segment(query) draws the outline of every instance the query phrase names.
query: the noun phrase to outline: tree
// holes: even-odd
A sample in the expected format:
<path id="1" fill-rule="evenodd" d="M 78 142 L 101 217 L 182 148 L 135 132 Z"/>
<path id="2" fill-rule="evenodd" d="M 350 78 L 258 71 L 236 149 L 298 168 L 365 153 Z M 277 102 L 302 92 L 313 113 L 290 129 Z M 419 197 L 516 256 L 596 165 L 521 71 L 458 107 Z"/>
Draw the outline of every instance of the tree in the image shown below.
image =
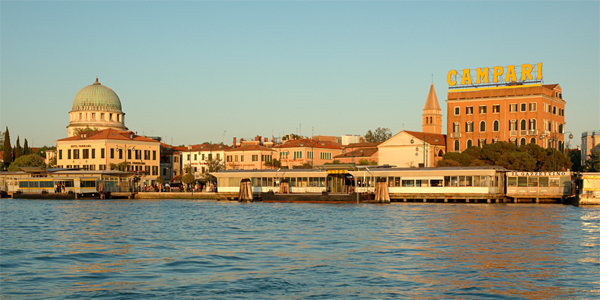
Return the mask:
<path id="1" fill-rule="evenodd" d="M 581 150 L 577 149 L 570 149 L 569 152 L 570 159 L 572 163 L 571 171 L 582 171 L 583 169 L 583 167 L 581 163 Z"/>
<path id="2" fill-rule="evenodd" d="M 527 153 L 523 152 L 506 152 L 500 156 L 497 162 L 497 165 L 501 166 L 509 170 L 524 171 L 535 171 L 536 161 L 532 156 Z"/>
<path id="3" fill-rule="evenodd" d="M 387 140 L 392 137 L 391 129 L 387 128 L 383 128 L 379 127 L 373 132 L 369 129 L 365 135 L 365 141 L 368 142 L 383 142 Z"/>
<path id="4" fill-rule="evenodd" d="M 4 139 L 3 150 L 4 152 L 3 157 L 3 161 L 6 166 L 10 165 L 11 162 L 13 162 L 12 156 L 13 157 L 11 144 L 10 140 L 10 136 L 9 132 L 8 127 L 6 127 L 6 131 L 4 133 Z"/>
<path id="5" fill-rule="evenodd" d="M 111 163 L 110 165 L 110 169 L 112 170 L 127 171 L 127 168 L 129 164 L 128 162 L 122 162 L 117 164 Z"/>
<path id="6" fill-rule="evenodd" d="M 47 168 L 49 168 L 56 167 L 57 165 L 57 158 L 55 155 L 54 158 L 53 156 L 51 160 L 50 158 L 49 165 L 48 163 Z"/>
<path id="7" fill-rule="evenodd" d="M 223 163 L 220 159 L 213 159 L 211 158 L 207 160 L 207 168 L 204 168 L 202 174 L 202 181 L 205 182 L 216 182 L 216 177 L 210 174 L 210 173 L 223 171 L 225 167 Z"/>
<path id="8" fill-rule="evenodd" d="M 27 139 L 25 139 L 24 142 L 23 151 L 23 155 L 27 155 L 32 154 L 31 151 L 31 149 L 29 148 Z"/>
<path id="9" fill-rule="evenodd" d="M 43 158 L 39 156 L 34 154 L 29 154 L 31 155 L 25 155 L 21 156 L 11 163 L 8 169 L 8 171 L 18 171 L 19 166 L 20 167 L 45 167 L 45 163 Z"/>
<path id="10" fill-rule="evenodd" d="M 79 134 L 82 133 L 87 132 L 90 133 L 94 133 L 99 131 L 99 129 L 94 127 L 95 128 L 89 128 L 91 127 L 87 126 L 84 128 L 76 128 L 73 132 L 75 136 L 81 135 Z"/>
<path id="11" fill-rule="evenodd" d="M 377 165 L 377 162 L 365 159 L 360 159 L 358 163 L 358 165 Z"/>
<path id="12" fill-rule="evenodd" d="M 269 168 L 273 168 L 273 169 L 277 168 L 281 168 L 281 161 L 276 159 L 272 159 L 271 161 L 265 161 L 264 165 Z"/>
<path id="13" fill-rule="evenodd" d="M 311 164 L 308 162 L 305 163 L 299 166 L 294 166 L 293 169 L 311 169 L 313 168 L 312 164 Z"/>
<path id="14" fill-rule="evenodd" d="M 20 140 L 19 136 L 18 136 L 14 150 L 13 155 L 14 153 L 14 158 L 15 160 L 21 156 L 23 155 L 23 150 L 21 146 L 20 145 Z"/>
<path id="15" fill-rule="evenodd" d="M 588 159 L 585 161 L 584 170 L 588 172 L 600 172 L 600 152 L 593 149 L 592 150 Z"/>
<path id="16" fill-rule="evenodd" d="M 165 179 L 164 177 L 160 176 L 159 175 L 156 179 L 156 181 L 159 185 L 160 184 L 164 183 Z"/>

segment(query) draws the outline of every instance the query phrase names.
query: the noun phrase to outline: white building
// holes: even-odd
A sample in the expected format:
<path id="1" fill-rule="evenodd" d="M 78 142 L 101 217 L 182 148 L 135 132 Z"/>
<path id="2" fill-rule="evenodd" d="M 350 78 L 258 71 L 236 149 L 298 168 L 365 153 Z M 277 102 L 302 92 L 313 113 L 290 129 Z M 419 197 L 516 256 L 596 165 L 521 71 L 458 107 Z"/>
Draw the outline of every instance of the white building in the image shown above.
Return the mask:
<path id="1" fill-rule="evenodd" d="M 222 163 L 225 157 L 225 151 L 230 150 L 232 147 L 222 144 L 202 144 L 198 145 L 194 145 L 188 146 L 188 149 L 180 151 L 181 155 L 181 160 L 182 174 L 185 174 L 187 168 L 191 166 L 194 175 L 196 179 L 200 179 L 203 173 L 207 171 L 209 160 L 218 160 Z"/>

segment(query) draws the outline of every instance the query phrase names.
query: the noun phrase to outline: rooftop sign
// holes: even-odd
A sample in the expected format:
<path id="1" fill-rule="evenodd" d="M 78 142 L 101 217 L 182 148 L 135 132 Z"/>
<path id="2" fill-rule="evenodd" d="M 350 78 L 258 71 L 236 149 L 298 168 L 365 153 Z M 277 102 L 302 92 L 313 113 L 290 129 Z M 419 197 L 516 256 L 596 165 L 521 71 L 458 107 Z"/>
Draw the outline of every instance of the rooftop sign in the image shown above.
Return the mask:
<path id="1" fill-rule="evenodd" d="M 462 71 L 452 70 L 448 72 L 447 79 L 449 85 L 449 89 L 494 87 L 503 86 L 531 84 L 538 84 L 542 82 L 542 63 L 538 63 L 534 65 L 530 64 L 523 64 L 519 66 L 511 65 L 506 67 L 498 66 L 491 68 L 487 67 L 474 69 L 463 69 Z"/>

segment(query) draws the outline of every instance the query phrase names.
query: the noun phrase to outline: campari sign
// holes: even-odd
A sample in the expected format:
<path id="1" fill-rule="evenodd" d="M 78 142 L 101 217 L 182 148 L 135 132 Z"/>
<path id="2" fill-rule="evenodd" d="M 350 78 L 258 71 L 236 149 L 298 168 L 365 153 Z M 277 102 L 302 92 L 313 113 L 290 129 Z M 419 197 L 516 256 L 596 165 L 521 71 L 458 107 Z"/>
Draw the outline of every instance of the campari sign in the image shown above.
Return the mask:
<path id="1" fill-rule="evenodd" d="M 452 70 L 448 72 L 447 79 L 449 85 L 449 89 L 463 89 L 508 86 L 519 85 L 542 84 L 542 63 L 533 64 L 511 65 L 504 67 L 500 66 L 490 67 L 486 67 L 474 69 Z"/>

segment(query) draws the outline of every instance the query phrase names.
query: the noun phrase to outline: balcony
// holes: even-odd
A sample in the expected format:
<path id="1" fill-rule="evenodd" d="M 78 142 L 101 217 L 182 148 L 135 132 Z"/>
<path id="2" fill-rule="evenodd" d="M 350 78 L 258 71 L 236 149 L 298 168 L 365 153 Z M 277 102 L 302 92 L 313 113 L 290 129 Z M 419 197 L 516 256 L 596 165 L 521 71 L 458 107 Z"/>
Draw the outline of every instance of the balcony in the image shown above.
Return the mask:
<path id="1" fill-rule="evenodd" d="M 521 130 L 520 132 L 520 136 L 526 136 L 528 132 L 527 130 Z"/>
<path id="2" fill-rule="evenodd" d="M 528 132 L 528 136 L 529 135 L 537 136 L 538 135 L 538 131 L 536 130 L 529 130 Z"/>
<path id="3" fill-rule="evenodd" d="M 510 133 L 511 138 L 512 137 L 516 137 L 517 135 L 517 131 L 515 130 L 511 130 Z"/>
<path id="4" fill-rule="evenodd" d="M 459 132 L 454 132 L 450 133 L 450 138 L 461 138 L 461 133 Z"/>

